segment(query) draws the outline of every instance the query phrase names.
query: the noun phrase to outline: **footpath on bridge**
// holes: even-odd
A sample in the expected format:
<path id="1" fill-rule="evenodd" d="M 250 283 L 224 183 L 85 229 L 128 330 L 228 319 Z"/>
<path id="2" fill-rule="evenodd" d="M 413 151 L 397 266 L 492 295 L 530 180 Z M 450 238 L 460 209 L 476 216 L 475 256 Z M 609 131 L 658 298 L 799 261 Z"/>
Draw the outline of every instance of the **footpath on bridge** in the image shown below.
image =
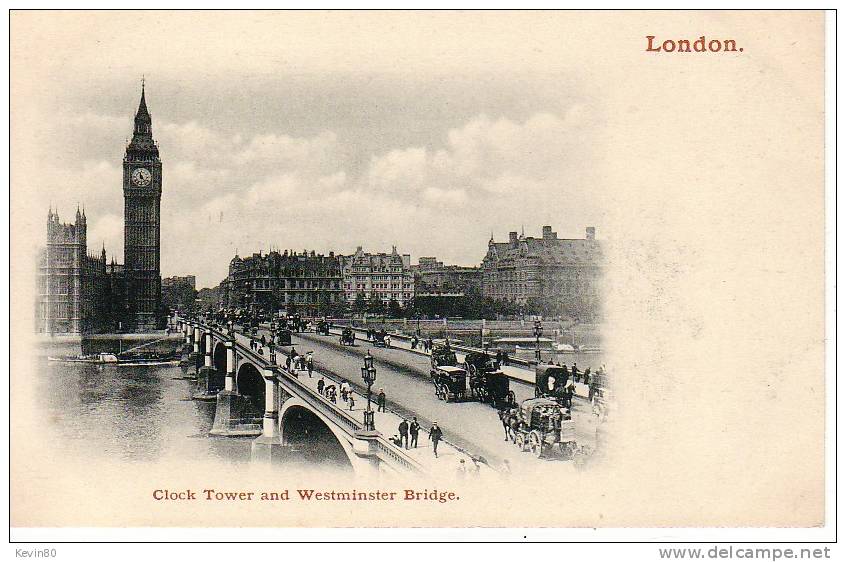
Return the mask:
<path id="1" fill-rule="evenodd" d="M 433 444 L 429 437 L 429 427 L 421 427 L 417 447 L 406 448 L 396 447 L 414 460 L 422 465 L 428 474 L 452 478 L 466 474 L 467 479 L 475 477 L 488 478 L 496 474 L 496 470 L 481 462 L 475 462 L 472 456 L 443 440 L 438 444 L 438 458 L 434 455 Z M 285 374 L 296 378 L 322 397 L 327 403 L 331 403 L 327 397 L 317 391 L 319 380 L 323 379 L 326 385 L 335 385 L 337 400 L 336 407 L 345 410 L 362 419 L 367 406 L 366 395 L 352 390 L 353 404 L 350 408 L 350 402 L 342 400 L 340 390 L 341 381 L 330 375 L 314 369 L 311 378 L 306 370 L 288 370 L 284 366 L 285 354 L 277 352 L 277 362 L 283 363 L 278 366 Z M 377 412 L 376 397 L 374 392 L 371 408 L 374 412 L 374 426 L 386 439 L 398 434 L 398 427 L 404 418 L 389 409 L 384 412 Z M 249 345 L 250 338 L 238 332 L 238 337 L 244 345 Z M 412 419 L 405 419 L 410 424 Z M 463 471 L 461 460 L 464 460 Z M 346 380 L 352 380 L 352 375 Z"/>
<path id="2" fill-rule="evenodd" d="M 512 365 L 503 366 L 501 365 L 499 369 L 511 379 L 521 381 L 534 386 L 535 382 L 535 375 L 534 370 Z M 412 349 L 411 342 L 406 336 L 401 337 L 395 337 L 395 334 L 391 334 L 391 349 L 399 349 L 427 357 L 431 357 L 431 353 L 425 351 L 419 347 Z M 575 395 L 581 398 L 587 399 L 589 395 L 589 386 L 580 382 L 575 384 Z M 456 351 L 456 356 L 459 362 L 464 362 L 465 353 Z M 341 335 L 341 330 L 333 327 L 330 332 L 337 335 Z M 360 329 L 356 329 L 358 333 L 361 333 Z"/>

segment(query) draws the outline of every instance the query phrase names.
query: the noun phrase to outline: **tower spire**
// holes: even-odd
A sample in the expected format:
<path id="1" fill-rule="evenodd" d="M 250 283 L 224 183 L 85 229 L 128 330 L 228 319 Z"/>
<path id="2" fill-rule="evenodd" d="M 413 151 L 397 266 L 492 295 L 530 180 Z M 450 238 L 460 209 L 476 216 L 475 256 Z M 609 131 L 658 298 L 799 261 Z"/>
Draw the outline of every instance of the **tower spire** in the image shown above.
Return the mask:
<path id="1" fill-rule="evenodd" d="M 132 137 L 127 147 L 127 156 L 132 160 L 154 160 L 158 159 L 158 149 L 153 139 L 152 128 L 152 120 L 146 102 L 145 79 L 146 78 L 142 77 L 142 89 L 139 104 L 134 119 L 134 127 Z"/>

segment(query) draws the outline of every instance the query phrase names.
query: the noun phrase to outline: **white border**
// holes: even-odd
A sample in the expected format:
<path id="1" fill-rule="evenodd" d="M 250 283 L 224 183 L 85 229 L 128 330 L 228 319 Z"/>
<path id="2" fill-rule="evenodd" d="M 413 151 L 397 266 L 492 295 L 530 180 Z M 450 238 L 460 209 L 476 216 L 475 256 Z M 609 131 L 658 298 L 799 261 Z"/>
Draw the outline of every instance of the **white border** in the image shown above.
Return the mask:
<path id="1" fill-rule="evenodd" d="M 659 541 L 663 542 L 696 541 L 715 543 L 747 541 L 806 541 L 819 543 L 833 541 L 835 534 L 835 439 L 836 435 L 835 392 L 827 392 L 826 457 L 826 525 L 820 528 L 804 529 L 715 528 L 707 529 L 324 529 L 206 529 L 154 528 L 134 529 L 16 528 L 11 531 L 11 540 L 29 542 L 56 541 L 423 541 Z M 836 389 L 835 326 L 836 190 L 835 116 L 836 106 L 835 60 L 836 14 L 830 10 L 826 15 L 825 109 L 826 113 L 825 145 L 826 211 L 826 389 Z M 187 553 L 195 557 L 201 551 L 215 552 L 213 558 L 238 556 L 245 545 L 145 545 L 133 547 L 131 553 L 122 545 L 99 545 L 93 552 L 91 545 L 57 545 L 62 558 L 113 559 L 115 555 L 131 559 L 157 554 L 167 549 L 169 560 Z M 650 545 L 606 545 L 612 548 L 602 554 L 620 554 L 631 560 L 636 553 L 646 554 L 651 559 L 658 559 L 657 548 Z M 8 358 L 9 285 L 7 276 L 2 276 L 4 322 L 2 326 L 3 348 Z M 572 544 L 561 547 L 561 557 L 590 553 L 595 556 L 600 545 Z M 288 558 L 301 550 L 305 556 L 311 552 L 309 545 L 283 546 Z M 56 1 L 31 3 L 28 7 L 60 8 L 68 6 Z M 146 2 L 144 8 L 172 8 L 176 2 Z M 91 8 L 115 8 L 115 2 L 95 1 L 85 4 Z M 465 7 L 504 7 L 499 3 L 464 2 Z M 7 228 L 3 233 L 3 252 L 8 263 L 9 234 Z M 456 7 L 455 3 L 435 1 L 419 7 Z M 339 556 L 356 559 L 355 553 L 338 545 Z M 552 2 L 528 3 L 519 8 L 552 7 Z M 500 546 L 492 555 L 501 560 L 511 548 Z M 376 1 L 367 7 L 398 7 L 396 3 Z M 285 7 L 314 7 L 308 2 L 285 2 Z M 180 7 L 210 7 L 199 2 L 179 2 Z M 766 8 L 773 4 L 764 2 L 747 2 L 747 7 Z M 327 2 L 321 7 L 351 7 L 342 2 Z M 8 55 L 8 16 L 3 23 Z M 390 555 L 369 549 L 368 558 Z M 3 450 L 8 454 L 8 429 L 4 433 Z M 8 217 L 8 198 L 3 198 L 3 206 Z M 8 134 L 2 139 L 8 155 Z M 2 95 L 8 108 L 8 88 Z M 7 134 L 9 123 L 8 112 L 4 118 Z M 3 164 L 7 179 L 9 160 Z M 7 56 L 4 60 L 8 77 L 9 68 Z M 4 462 L 4 469 L 8 478 L 8 462 Z M 678 7 L 678 3 L 666 3 L 668 7 Z M 400 555 L 408 558 L 409 552 Z"/>

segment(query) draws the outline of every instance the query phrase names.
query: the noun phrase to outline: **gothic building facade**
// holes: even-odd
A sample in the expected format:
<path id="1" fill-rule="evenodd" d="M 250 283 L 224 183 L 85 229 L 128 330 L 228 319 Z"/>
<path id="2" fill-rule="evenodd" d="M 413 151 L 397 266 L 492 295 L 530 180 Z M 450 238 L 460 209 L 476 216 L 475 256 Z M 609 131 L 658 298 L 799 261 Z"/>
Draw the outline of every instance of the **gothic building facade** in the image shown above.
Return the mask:
<path id="1" fill-rule="evenodd" d="M 143 85 L 141 99 L 134 121 L 133 137 L 126 149 L 123 165 L 124 225 L 125 270 L 130 321 L 133 330 L 142 332 L 158 328 L 161 303 L 160 247 L 160 204 L 162 189 L 162 166 L 157 145 L 152 137 L 152 120 L 147 108 Z"/>
<path id="2" fill-rule="evenodd" d="M 541 238 L 529 237 L 510 231 L 508 242 L 496 242 L 491 238 L 488 245 L 488 251 L 482 262 L 482 291 L 484 296 L 496 300 L 505 300 L 543 310 L 548 314 L 561 314 L 584 320 L 592 320 L 599 315 L 599 285 L 602 268 L 602 250 L 600 242 L 595 239 L 595 227 L 587 227 L 585 239 L 560 239 L 550 226 L 543 226 Z"/>
<path id="3" fill-rule="evenodd" d="M 87 222 L 85 214 L 77 209 L 75 222 L 70 224 L 61 223 L 58 214 L 49 209 L 47 221 L 47 245 L 39 252 L 38 265 L 36 319 L 36 331 L 48 333 L 82 333 L 96 329 L 105 317 L 104 304 L 98 298 L 103 292 L 108 282 L 107 276 L 105 248 L 99 257 L 87 254 Z"/>
<path id="4" fill-rule="evenodd" d="M 87 220 L 84 211 L 77 210 L 76 221 L 71 224 L 63 224 L 51 208 L 48 214 L 46 247 L 38 254 L 37 275 L 36 332 L 53 334 L 80 334 L 92 332 L 128 331 L 145 332 L 159 328 L 163 319 L 161 303 L 160 250 L 160 206 L 162 179 L 162 169 L 157 146 L 152 136 L 152 121 L 146 105 L 144 86 L 135 120 L 132 140 L 127 147 L 123 163 L 123 172 L 125 264 L 107 263 L 105 247 L 99 257 L 87 255 Z"/>

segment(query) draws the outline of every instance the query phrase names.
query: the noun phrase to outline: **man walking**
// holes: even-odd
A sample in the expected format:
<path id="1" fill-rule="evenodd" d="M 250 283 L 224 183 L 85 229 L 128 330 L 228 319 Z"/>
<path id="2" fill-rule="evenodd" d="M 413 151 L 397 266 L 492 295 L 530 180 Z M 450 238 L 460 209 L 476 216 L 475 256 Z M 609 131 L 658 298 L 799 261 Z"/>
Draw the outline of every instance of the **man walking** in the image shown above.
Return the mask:
<path id="1" fill-rule="evenodd" d="M 309 377 L 310 378 L 312 378 L 314 366 L 313 357 L 313 352 L 309 351 L 306 356 L 306 365 Z"/>
<path id="2" fill-rule="evenodd" d="M 402 419 L 398 427 L 399 434 L 403 445 L 405 449 L 409 449 L 408 435 L 409 429 L 409 425 L 406 419 Z"/>
<path id="3" fill-rule="evenodd" d="M 322 377 L 318 380 L 317 385 L 317 390 L 319 394 L 323 395 L 324 388 L 325 386 L 325 382 L 323 377 Z"/>
<path id="4" fill-rule="evenodd" d="M 415 416 L 413 419 L 409 427 L 410 441 L 410 446 L 416 448 L 417 448 L 418 444 L 418 437 L 420 426 Z"/>
<path id="5" fill-rule="evenodd" d="M 430 429 L 429 436 L 433 443 L 433 451 L 436 458 L 438 457 L 437 449 L 439 441 L 443 438 L 443 432 L 439 427 L 437 421 L 435 421 Z"/>
<path id="6" fill-rule="evenodd" d="M 386 404 L 386 396 L 383 388 L 380 388 L 377 397 L 377 412 L 385 412 Z"/>
<path id="7" fill-rule="evenodd" d="M 567 408 L 572 408 L 572 398 L 575 392 L 575 385 L 572 377 L 567 380 L 564 387 L 565 393 L 565 404 Z"/>

